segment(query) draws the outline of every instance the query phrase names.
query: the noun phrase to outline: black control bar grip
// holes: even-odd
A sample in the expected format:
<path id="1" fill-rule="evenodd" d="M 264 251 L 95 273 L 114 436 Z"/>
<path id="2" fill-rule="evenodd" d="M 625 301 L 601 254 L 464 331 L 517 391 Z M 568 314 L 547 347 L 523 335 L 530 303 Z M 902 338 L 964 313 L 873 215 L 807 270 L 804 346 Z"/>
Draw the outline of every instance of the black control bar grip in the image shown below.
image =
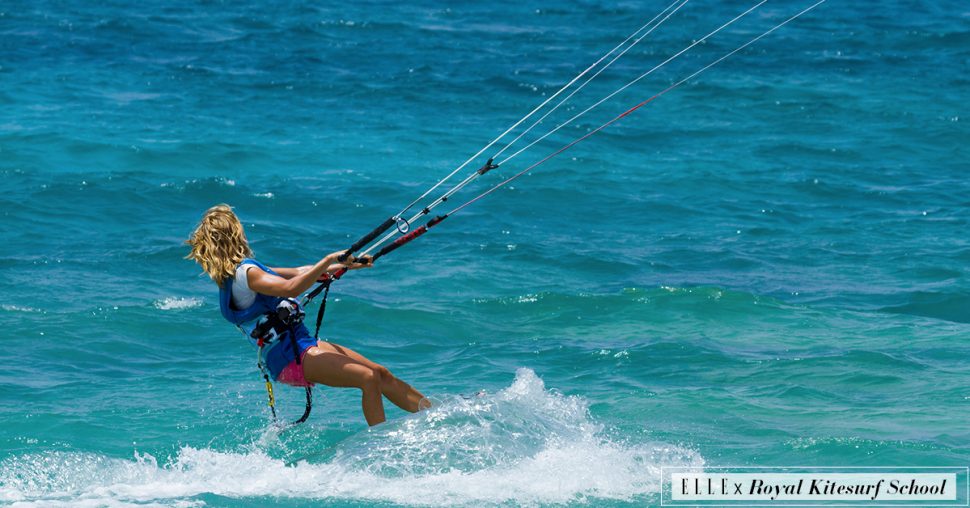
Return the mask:
<path id="1" fill-rule="evenodd" d="M 353 253 L 361 249 L 387 230 L 396 223 L 396 217 L 390 217 L 371 232 L 361 238 L 356 242 L 342 254 L 338 258 L 338 262 L 344 262 Z"/>

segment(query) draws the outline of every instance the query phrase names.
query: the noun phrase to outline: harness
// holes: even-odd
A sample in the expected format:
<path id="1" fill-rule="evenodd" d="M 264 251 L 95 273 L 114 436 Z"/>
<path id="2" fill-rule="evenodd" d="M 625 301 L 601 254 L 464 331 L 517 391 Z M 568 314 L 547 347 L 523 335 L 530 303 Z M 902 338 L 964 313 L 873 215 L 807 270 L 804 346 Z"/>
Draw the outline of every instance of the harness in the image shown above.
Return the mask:
<path id="1" fill-rule="evenodd" d="M 302 364 L 297 338 L 297 327 L 302 324 L 305 314 L 302 306 L 296 299 L 275 297 L 258 293 L 253 304 L 246 309 L 238 310 L 231 305 L 231 289 L 234 277 L 224 282 L 220 290 L 220 311 L 225 318 L 236 326 L 244 334 L 255 341 L 257 348 L 257 365 L 264 379 L 268 397 L 268 402 L 274 421 L 277 421 L 274 392 L 270 374 L 264 361 L 266 348 L 271 347 L 288 338 L 294 351 L 294 359 L 298 365 Z M 312 410 L 312 387 L 305 386 L 306 398 L 305 411 L 301 417 L 287 426 L 303 423 L 309 416 Z M 280 275 L 270 268 L 253 259 L 246 258 L 239 264 L 251 264 L 273 275 Z M 318 319 L 318 323 L 322 321 L 322 314 Z M 246 332 L 249 325 L 253 328 Z"/>
<path id="2" fill-rule="evenodd" d="M 301 324 L 305 316 L 303 309 L 294 298 L 281 299 L 274 312 L 266 314 L 258 320 L 257 324 L 250 334 L 251 338 L 255 339 L 258 347 L 257 354 L 257 364 L 264 379 L 267 390 L 268 402 L 274 421 L 278 420 L 275 405 L 275 399 L 271 380 L 265 364 L 263 354 L 264 348 L 282 340 L 288 336 L 294 353 L 294 359 L 298 366 L 303 364 L 296 335 L 297 326 Z M 288 424 L 287 427 L 305 422 L 312 410 L 312 386 L 305 386 L 306 401 L 303 415 L 298 419 Z"/>

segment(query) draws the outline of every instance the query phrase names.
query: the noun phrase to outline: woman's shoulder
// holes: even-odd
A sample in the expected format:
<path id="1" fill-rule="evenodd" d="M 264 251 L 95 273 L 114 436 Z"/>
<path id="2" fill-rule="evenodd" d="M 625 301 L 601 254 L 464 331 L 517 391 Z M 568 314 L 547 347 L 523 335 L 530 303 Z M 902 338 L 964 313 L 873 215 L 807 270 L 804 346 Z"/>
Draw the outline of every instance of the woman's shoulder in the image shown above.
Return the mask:
<path id="1" fill-rule="evenodd" d="M 237 267 L 237 269 L 240 267 L 250 267 L 250 268 L 254 266 L 259 268 L 265 271 L 269 269 L 267 266 L 254 258 L 247 257 L 242 260 Z"/>
<path id="2" fill-rule="evenodd" d="M 268 266 L 253 258 L 244 258 L 237 267 L 237 277 L 241 269 L 245 274 L 250 268 L 256 267 L 265 272 L 274 275 L 278 275 L 278 273 L 274 270 Z"/>

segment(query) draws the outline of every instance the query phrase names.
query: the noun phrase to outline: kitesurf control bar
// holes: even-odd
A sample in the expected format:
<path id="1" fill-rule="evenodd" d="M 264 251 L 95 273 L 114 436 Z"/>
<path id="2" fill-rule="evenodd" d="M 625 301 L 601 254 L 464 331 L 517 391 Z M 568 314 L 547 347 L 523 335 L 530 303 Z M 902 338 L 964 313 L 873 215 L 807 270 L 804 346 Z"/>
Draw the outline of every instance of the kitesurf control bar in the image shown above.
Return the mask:
<path id="1" fill-rule="evenodd" d="M 381 257 L 397 249 L 422 235 L 430 229 L 447 218 L 447 214 L 434 217 L 425 224 L 400 237 L 373 255 L 370 261 L 372 263 Z M 325 273 L 317 280 L 319 284 L 302 299 L 302 305 L 306 305 L 322 292 L 328 291 L 331 283 L 339 279 L 348 272 L 348 268 L 344 266 L 332 273 Z M 338 261 L 344 261 L 354 251 L 365 245 L 396 223 L 396 219 L 392 217 L 386 221 L 373 231 L 356 242 L 353 246 L 338 257 Z M 319 328 L 319 318 L 318 316 L 318 330 Z M 322 313 L 317 315 L 322 316 Z"/>
<path id="2" fill-rule="evenodd" d="M 361 238 L 350 247 L 338 256 L 338 262 L 343 263 L 355 252 L 372 241 L 387 230 L 396 223 L 396 217 L 389 218 L 371 232 Z M 302 299 L 301 304 L 305 306 L 314 298 L 324 291 L 329 289 L 331 283 L 336 280 L 340 279 L 349 269 L 345 266 L 332 273 L 323 273 L 317 281 L 318 285 L 306 295 Z"/>
<path id="3" fill-rule="evenodd" d="M 317 286 L 303 297 L 301 304 L 305 306 L 317 296 L 323 293 L 316 320 L 316 329 L 314 337 L 318 337 L 322 323 L 331 284 L 342 277 L 349 269 L 344 266 L 330 274 L 323 274 L 319 280 Z M 373 255 L 371 262 L 397 249 L 422 235 L 431 228 L 445 220 L 449 216 L 445 214 L 434 217 L 425 224 L 402 236 Z M 350 249 L 340 256 L 345 259 L 354 250 L 359 249 L 361 245 L 369 242 L 396 222 L 396 218 L 391 218 L 379 227 L 361 239 Z M 307 410 L 300 422 L 308 416 L 310 404 L 310 393 L 308 388 L 307 395 Z"/>
<path id="4" fill-rule="evenodd" d="M 376 238 L 385 232 L 397 223 L 397 217 L 390 217 L 369 233 L 362 237 L 341 254 L 338 257 L 338 262 L 343 263 L 354 253 L 371 242 Z M 345 266 L 330 274 L 324 273 L 318 281 L 321 284 L 307 295 L 303 300 L 304 305 L 318 295 L 325 287 L 329 287 L 330 282 L 337 280 L 345 274 L 348 270 Z"/>
<path id="5" fill-rule="evenodd" d="M 423 225 L 400 237 L 374 254 L 372 260 L 375 261 L 381 257 L 397 249 L 422 235 L 430 229 L 441 222 L 449 216 L 447 215 L 440 215 L 433 218 Z"/>
<path id="6" fill-rule="evenodd" d="M 371 232 L 361 238 L 350 247 L 342 254 L 338 258 L 338 262 L 344 262 L 350 255 L 364 247 L 396 223 L 396 217 L 390 217 Z"/>

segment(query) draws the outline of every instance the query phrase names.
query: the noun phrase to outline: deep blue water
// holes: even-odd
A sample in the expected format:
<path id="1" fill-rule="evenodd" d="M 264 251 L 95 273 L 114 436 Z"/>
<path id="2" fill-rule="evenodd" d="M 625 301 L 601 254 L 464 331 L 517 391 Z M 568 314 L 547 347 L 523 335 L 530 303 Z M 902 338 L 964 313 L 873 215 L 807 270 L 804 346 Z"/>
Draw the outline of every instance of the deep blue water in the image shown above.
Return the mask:
<path id="1" fill-rule="evenodd" d="M 434 410 L 412 416 L 389 408 L 390 423 L 367 431 L 354 391 L 321 389 L 310 423 L 279 435 L 272 430 L 252 347 L 219 317 L 215 286 L 185 256 L 184 241 L 207 206 L 226 201 L 236 207 L 259 258 L 273 265 L 305 265 L 352 242 L 442 177 L 662 9 L 663 2 L 495 3 L 456 5 L 364 2 L 335 6 L 282 2 L 13 2 L 0 3 L 0 362 L 0 502 L 26 505 L 195 506 L 466 504 L 657 504 L 660 466 L 950 466 L 970 463 L 970 277 L 970 163 L 970 6 L 962 2 L 828 2 L 460 213 L 366 271 L 353 273 L 334 286 L 325 335 L 379 361 L 441 403 Z M 705 65 L 810 4 L 773 0 L 464 190 L 441 210 L 471 197 Z M 693 0 L 534 130 L 543 133 L 755 4 Z M 291 419 L 302 411 L 302 391 L 278 388 L 281 412 Z"/>

